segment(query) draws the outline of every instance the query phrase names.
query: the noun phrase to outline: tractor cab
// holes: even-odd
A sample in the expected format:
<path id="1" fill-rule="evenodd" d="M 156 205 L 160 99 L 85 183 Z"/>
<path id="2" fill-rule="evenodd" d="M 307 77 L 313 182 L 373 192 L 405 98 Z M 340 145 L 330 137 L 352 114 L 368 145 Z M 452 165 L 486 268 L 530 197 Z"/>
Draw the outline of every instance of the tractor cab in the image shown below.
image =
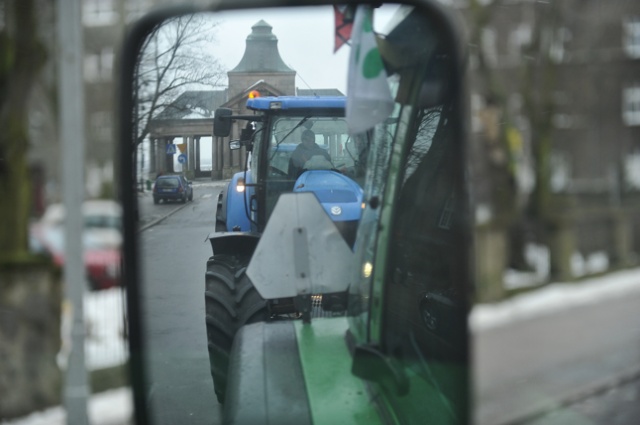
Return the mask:
<path id="1" fill-rule="evenodd" d="M 231 127 L 226 123 L 233 118 L 247 121 L 240 140 L 230 142 L 230 149 L 238 149 L 244 146 L 251 157 L 246 170 L 235 175 L 221 201 L 224 219 L 226 231 L 251 231 L 262 233 L 281 194 L 295 192 L 314 192 L 330 218 L 344 233 L 344 238 L 353 244 L 356 225 L 361 213 L 362 193 L 368 148 L 367 134 L 355 137 L 349 135 L 345 117 L 345 98 L 340 96 L 326 97 L 275 97 L 264 97 L 252 97 L 247 100 L 247 109 L 254 111 L 254 115 L 233 115 L 223 109 L 216 112 L 214 131 L 215 135 L 227 135 Z M 236 190 L 238 182 L 242 182 L 242 191 Z"/>
<path id="2" fill-rule="evenodd" d="M 380 54 L 377 70 L 385 71 L 375 88 L 349 91 L 349 104 L 344 97 L 271 97 L 248 99 L 247 106 L 255 115 L 233 116 L 229 110 L 216 112 L 216 121 L 247 120 L 241 144 L 251 151 L 251 166 L 242 174 L 246 188 L 241 197 L 250 232 L 223 233 L 210 237 L 213 250 L 206 273 L 207 330 L 212 374 L 218 399 L 225 404 L 225 417 L 236 423 L 252 423 L 254 417 L 268 418 L 268 423 L 291 423 L 294 412 L 270 408 L 269 398 L 294 393 L 291 404 L 302 410 L 294 415 L 313 417 L 313 423 L 334 423 L 335 389 L 344 389 L 338 396 L 363 423 L 432 423 L 457 425 L 468 423 L 469 356 L 466 320 L 468 310 L 469 238 L 464 156 L 465 123 L 460 45 L 441 15 L 425 16 L 418 7 L 400 7 L 385 32 L 376 35 L 369 53 Z M 323 310 L 342 314 L 314 317 L 314 300 L 321 299 Z M 360 19 L 371 20 L 372 9 L 359 9 Z M 250 409 L 239 403 L 246 400 L 263 400 Z M 328 374 L 324 365 L 329 358 L 332 365 Z"/>

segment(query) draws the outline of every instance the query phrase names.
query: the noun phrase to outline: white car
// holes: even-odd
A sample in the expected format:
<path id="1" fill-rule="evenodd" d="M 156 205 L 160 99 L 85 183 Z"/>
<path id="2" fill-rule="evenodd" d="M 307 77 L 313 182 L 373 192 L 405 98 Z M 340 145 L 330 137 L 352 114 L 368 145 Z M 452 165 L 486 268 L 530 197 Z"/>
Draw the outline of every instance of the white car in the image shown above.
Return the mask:
<path id="1" fill-rule="evenodd" d="M 85 231 L 89 231 L 95 237 L 103 239 L 111 245 L 118 248 L 122 242 L 122 207 L 118 202 L 111 200 L 87 200 L 82 205 Z M 61 226 L 64 222 L 65 212 L 65 208 L 63 204 L 57 203 L 48 206 L 40 221 L 40 225 L 45 227 L 49 226 L 54 227 Z"/>

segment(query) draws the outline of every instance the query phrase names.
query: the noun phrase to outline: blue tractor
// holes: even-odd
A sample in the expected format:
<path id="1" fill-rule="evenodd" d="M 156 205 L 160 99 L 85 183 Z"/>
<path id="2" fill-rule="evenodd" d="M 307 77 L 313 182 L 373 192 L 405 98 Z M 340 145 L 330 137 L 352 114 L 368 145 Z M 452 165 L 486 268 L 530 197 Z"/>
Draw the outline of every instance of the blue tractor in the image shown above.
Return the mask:
<path id="1" fill-rule="evenodd" d="M 231 132 L 232 121 L 246 121 L 239 139 L 230 141 L 230 149 L 247 148 L 247 169 L 234 175 L 227 187 L 219 196 L 216 214 L 216 231 L 208 236 L 214 254 L 208 259 L 205 283 L 206 323 L 211 370 L 216 394 L 220 402 L 224 401 L 231 345 L 238 329 L 247 323 L 299 317 L 303 315 L 342 314 L 346 305 L 346 294 L 333 294 L 313 297 L 312 307 L 298 304 L 293 297 L 266 300 L 262 298 L 245 272 L 258 242 L 281 195 L 287 193 L 309 192 L 314 195 L 349 247 L 353 245 L 363 206 L 363 180 L 369 140 L 367 134 L 349 137 L 345 117 L 345 97 L 264 97 L 248 98 L 246 107 L 255 114 L 247 115 L 233 115 L 231 109 L 221 108 L 216 111 L 214 122 L 214 136 L 227 138 Z"/>

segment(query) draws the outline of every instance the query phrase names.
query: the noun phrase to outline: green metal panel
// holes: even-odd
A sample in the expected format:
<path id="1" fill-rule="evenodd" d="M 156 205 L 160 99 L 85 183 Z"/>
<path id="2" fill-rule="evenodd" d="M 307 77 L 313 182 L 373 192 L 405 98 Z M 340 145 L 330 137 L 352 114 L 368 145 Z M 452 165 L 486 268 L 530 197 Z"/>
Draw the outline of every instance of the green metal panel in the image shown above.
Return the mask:
<path id="1" fill-rule="evenodd" d="M 352 357 L 349 353 L 345 336 L 348 328 L 347 317 L 314 319 L 311 324 L 305 324 L 301 321 L 295 322 L 299 351 L 311 409 L 313 424 L 318 425 L 352 424 L 371 425 L 382 424 L 378 409 L 366 387 L 366 383 L 358 378 L 351 374 Z"/>
<path id="2" fill-rule="evenodd" d="M 406 136 L 413 112 L 413 108 L 406 106 L 401 109 L 397 131 L 394 137 L 389 167 L 389 172 L 384 194 L 380 220 L 378 225 L 379 229 L 373 275 L 372 300 L 369 327 L 369 345 L 379 345 L 382 339 L 382 314 L 385 281 L 387 274 L 387 262 L 390 237 L 396 204 L 396 199 L 403 174 L 405 152 L 406 148 Z"/>

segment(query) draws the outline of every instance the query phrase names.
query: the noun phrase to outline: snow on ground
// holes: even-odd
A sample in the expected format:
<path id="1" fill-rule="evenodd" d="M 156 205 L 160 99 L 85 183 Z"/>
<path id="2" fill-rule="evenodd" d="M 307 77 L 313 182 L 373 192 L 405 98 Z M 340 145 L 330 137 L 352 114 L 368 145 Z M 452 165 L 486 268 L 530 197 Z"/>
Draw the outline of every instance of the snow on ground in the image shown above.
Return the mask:
<path id="1" fill-rule="evenodd" d="M 125 323 L 124 319 L 125 305 L 124 291 L 121 287 L 86 293 L 83 306 L 85 319 L 85 355 L 87 370 L 96 370 L 124 364 L 128 358 L 128 354 L 124 329 Z M 90 397 L 87 407 L 90 423 L 94 425 L 126 425 L 132 423 L 133 407 L 130 388 L 121 388 L 96 394 Z M 1 421 L 1 425 L 61 425 L 66 424 L 66 410 L 62 407 L 54 407 L 41 412 L 36 412 L 26 417 L 7 422 Z M 62 329 L 63 346 L 58 358 L 59 366 L 64 369 L 69 354 L 71 313 L 71 308 L 66 302 L 63 306 Z"/>
<path id="2" fill-rule="evenodd" d="M 88 370 L 95 370 L 124 364 L 128 358 L 128 354 L 125 336 L 125 305 L 124 288 L 114 288 L 88 293 L 85 297 L 84 310 L 87 333 L 85 343 L 85 352 Z"/>
<path id="3" fill-rule="evenodd" d="M 126 307 L 123 287 L 85 293 L 83 306 L 85 321 L 85 355 L 87 370 L 98 370 L 124 364 L 128 358 L 128 352 L 125 335 L 125 315 Z M 57 358 L 58 364 L 61 369 L 65 369 L 70 352 L 71 336 L 72 309 L 68 302 L 64 302 L 61 327 L 62 341 L 62 346 Z"/>
<path id="4" fill-rule="evenodd" d="M 121 388 L 104 392 L 91 397 L 88 403 L 87 412 L 89 419 L 89 423 L 93 425 L 129 425 L 133 423 L 133 404 L 130 388 Z M 8 422 L 2 421 L 1 425 L 66 425 L 67 416 L 64 407 L 57 406 L 40 412 L 36 412 L 25 417 Z"/>
<path id="5" fill-rule="evenodd" d="M 531 243 L 526 245 L 524 252 L 524 257 L 527 264 L 530 267 L 530 271 L 525 271 L 509 269 L 504 272 L 503 285 L 505 289 L 510 289 L 531 288 L 544 285 L 548 281 L 550 274 L 550 252 L 547 246 Z M 571 274 L 576 278 L 605 273 L 610 268 L 610 261 L 606 252 L 602 251 L 598 251 L 585 254 L 575 251 L 571 257 Z"/>
<path id="6" fill-rule="evenodd" d="M 618 297 L 634 292 L 640 291 L 640 268 L 636 268 L 612 273 L 602 276 L 582 280 L 578 282 L 566 283 L 553 283 L 530 292 L 525 293 L 497 303 L 476 305 L 472 310 L 469 320 L 471 330 L 476 331 L 496 327 L 515 321 L 521 320 L 575 306 L 591 304 L 604 299 Z"/>

